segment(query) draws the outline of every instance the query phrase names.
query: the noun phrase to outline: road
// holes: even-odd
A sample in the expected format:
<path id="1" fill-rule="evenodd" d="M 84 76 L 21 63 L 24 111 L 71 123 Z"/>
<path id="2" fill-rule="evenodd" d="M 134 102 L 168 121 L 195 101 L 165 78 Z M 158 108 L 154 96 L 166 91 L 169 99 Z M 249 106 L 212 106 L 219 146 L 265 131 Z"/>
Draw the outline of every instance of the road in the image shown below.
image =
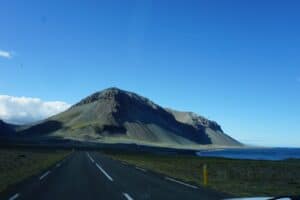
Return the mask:
<path id="1" fill-rule="evenodd" d="M 62 199 L 66 200 L 71 199 L 80 199 L 84 200 L 95 199 L 107 199 L 111 200 L 118 199 L 128 200 L 137 199 L 182 199 L 186 200 L 191 199 L 221 199 L 227 197 L 222 194 L 206 189 L 193 186 L 168 177 L 157 175 L 144 169 L 135 167 L 119 161 L 114 160 L 98 152 L 92 152 L 75 151 L 69 157 L 53 166 L 36 177 L 34 177 L 17 186 L 7 194 L 0 199 L 17 200 L 31 200 L 40 199 L 47 200 Z"/>

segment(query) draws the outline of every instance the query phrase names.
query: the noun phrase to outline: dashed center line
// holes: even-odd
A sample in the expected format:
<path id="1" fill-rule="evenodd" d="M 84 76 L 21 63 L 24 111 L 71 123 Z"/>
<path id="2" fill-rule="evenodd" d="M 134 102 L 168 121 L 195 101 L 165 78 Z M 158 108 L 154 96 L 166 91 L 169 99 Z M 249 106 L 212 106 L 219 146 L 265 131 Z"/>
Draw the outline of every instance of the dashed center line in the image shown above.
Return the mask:
<path id="1" fill-rule="evenodd" d="M 95 162 L 93 158 L 91 157 L 89 153 L 87 153 L 88 158 L 92 161 L 93 164 Z"/>
<path id="2" fill-rule="evenodd" d="M 148 170 L 138 167 L 135 168 L 141 171 L 146 172 Z"/>
<path id="3" fill-rule="evenodd" d="M 127 193 L 123 193 L 123 196 L 128 200 L 133 200 L 133 198 Z"/>
<path id="4" fill-rule="evenodd" d="M 111 181 L 113 181 L 112 177 L 110 177 L 106 171 L 97 163 L 96 164 L 97 168 Z"/>
<path id="5" fill-rule="evenodd" d="M 95 162 L 93 158 L 91 156 L 90 159 L 92 162 L 93 164 Z"/>
<path id="6" fill-rule="evenodd" d="M 9 200 L 13 200 L 17 199 L 20 195 L 17 193 L 16 194 L 9 198 Z"/>
<path id="7" fill-rule="evenodd" d="M 193 185 L 188 184 L 174 179 L 169 177 L 165 177 L 166 181 L 167 180 L 181 184 L 194 189 L 198 189 L 198 187 Z"/>
<path id="8" fill-rule="evenodd" d="M 45 178 L 45 177 L 51 173 L 51 171 L 49 171 L 45 172 L 42 176 L 40 176 L 39 180 L 41 180 Z"/>
<path id="9" fill-rule="evenodd" d="M 113 179 L 101 166 L 97 163 L 95 161 L 90 155 L 88 152 L 86 154 L 88 157 L 92 162 L 93 163 L 95 163 L 98 169 L 111 181 L 113 181 Z"/>

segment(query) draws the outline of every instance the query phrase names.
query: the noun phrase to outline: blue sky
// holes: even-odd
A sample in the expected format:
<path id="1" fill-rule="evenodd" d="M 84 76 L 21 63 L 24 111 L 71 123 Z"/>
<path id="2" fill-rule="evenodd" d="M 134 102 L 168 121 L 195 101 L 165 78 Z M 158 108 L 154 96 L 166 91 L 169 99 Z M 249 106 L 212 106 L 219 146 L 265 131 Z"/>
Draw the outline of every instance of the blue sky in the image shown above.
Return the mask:
<path id="1" fill-rule="evenodd" d="M 47 101 L 61 101 L 72 104 L 93 92 L 113 86 L 136 92 L 149 98 L 161 105 L 181 110 L 193 111 L 219 122 L 227 133 L 245 143 L 272 146 L 300 146 L 300 24 L 299 1 L 252 0 L 202 1 L 131 0 L 87 1 L 26 1 L 3 0 L 0 7 L 0 95 L 35 97 Z"/>

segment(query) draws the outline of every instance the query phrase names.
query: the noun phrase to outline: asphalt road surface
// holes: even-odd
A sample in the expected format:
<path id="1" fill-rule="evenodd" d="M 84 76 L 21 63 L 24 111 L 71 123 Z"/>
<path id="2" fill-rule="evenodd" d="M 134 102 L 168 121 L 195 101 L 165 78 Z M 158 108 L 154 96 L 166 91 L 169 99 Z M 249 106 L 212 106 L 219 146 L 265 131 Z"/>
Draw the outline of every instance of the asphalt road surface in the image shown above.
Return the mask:
<path id="1" fill-rule="evenodd" d="M 17 200 L 21 199 L 32 200 L 40 199 L 47 200 L 57 200 L 61 199 L 65 200 L 78 199 L 86 200 L 93 199 L 97 200 L 104 199 L 112 200 L 117 199 L 129 200 L 158 199 L 182 199 L 186 200 L 191 199 L 221 199 L 225 198 L 224 194 L 219 193 L 206 189 L 193 186 L 168 177 L 160 176 L 141 168 L 137 168 L 131 165 L 114 160 L 97 152 L 90 152 L 75 151 L 69 157 L 53 166 L 39 175 L 21 183 L 3 196 L 0 199 Z"/>

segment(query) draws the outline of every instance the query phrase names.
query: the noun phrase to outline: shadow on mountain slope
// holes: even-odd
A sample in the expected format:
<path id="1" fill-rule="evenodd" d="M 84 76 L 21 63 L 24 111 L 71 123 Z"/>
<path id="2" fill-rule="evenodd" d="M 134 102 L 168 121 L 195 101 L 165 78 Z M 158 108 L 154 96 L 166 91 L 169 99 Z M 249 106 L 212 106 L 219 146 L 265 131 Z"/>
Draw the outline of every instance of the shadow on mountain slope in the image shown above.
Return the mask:
<path id="1" fill-rule="evenodd" d="M 138 101 L 134 101 L 127 95 L 122 93 L 118 93 L 115 97 L 118 104 L 116 107 L 116 112 L 113 113 L 114 118 L 118 121 L 119 124 L 123 124 L 126 122 L 138 123 L 147 124 L 155 124 L 166 130 L 172 132 L 177 135 L 195 142 L 199 144 L 211 144 L 212 142 L 211 140 L 205 132 L 205 127 L 197 129 L 187 124 L 182 123 L 176 120 L 173 115 L 168 112 L 162 108 L 158 106 L 154 108 L 148 105 Z"/>
<path id="2" fill-rule="evenodd" d="M 63 128 L 63 124 L 61 122 L 53 120 L 48 120 L 36 125 L 34 125 L 29 128 L 19 132 L 17 133 L 21 136 L 30 135 L 30 136 L 39 135 L 46 135 L 56 131 Z"/>

